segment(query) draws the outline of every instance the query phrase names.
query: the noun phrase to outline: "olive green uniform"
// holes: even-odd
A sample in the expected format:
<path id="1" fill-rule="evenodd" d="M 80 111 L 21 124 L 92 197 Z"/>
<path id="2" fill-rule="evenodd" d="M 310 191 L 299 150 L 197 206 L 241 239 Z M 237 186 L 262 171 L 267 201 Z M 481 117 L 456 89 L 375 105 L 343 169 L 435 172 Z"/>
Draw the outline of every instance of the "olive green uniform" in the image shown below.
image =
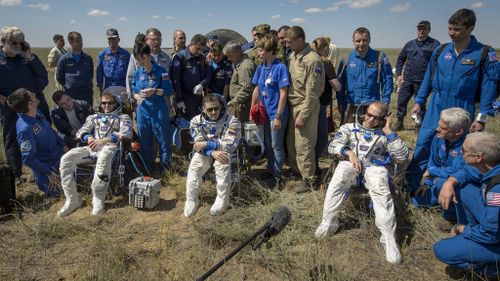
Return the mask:
<path id="1" fill-rule="evenodd" d="M 299 53 L 294 52 L 290 55 L 289 62 L 289 70 L 291 78 L 291 84 L 289 90 L 288 98 L 291 110 L 286 139 L 288 154 L 288 164 L 293 168 L 298 170 L 304 179 L 309 183 L 313 183 L 315 179 L 315 171 L 316 167 L 315 158 L 315 149 L 317 138 L 318 119 L 320 106 L 319 98 L 324 89 L 325 78 L 323 65 L 318 54 L 311 49 L 309 45 L 308 45 Z M 300 129 L 295 127 L 295 120 L 300 113 L 303 118 L 305 125 Z M 296 151 L 296 147 L 301 148 Z"/>
<path id="2" fill-rule="evenodd" d="M 229 88 L 229 92 L 231 99 L 230 104 L 236 104 L 236 115 L 242 124 L 249 121 L 249 115 L 251 100 L 253 89 L 252 80 L 255 69 L 255 66 L 251 60 L 245 55 L 243 55 L 242 59 L 239 63 L 235 65 L 235 69 L 231 78 Z"/>

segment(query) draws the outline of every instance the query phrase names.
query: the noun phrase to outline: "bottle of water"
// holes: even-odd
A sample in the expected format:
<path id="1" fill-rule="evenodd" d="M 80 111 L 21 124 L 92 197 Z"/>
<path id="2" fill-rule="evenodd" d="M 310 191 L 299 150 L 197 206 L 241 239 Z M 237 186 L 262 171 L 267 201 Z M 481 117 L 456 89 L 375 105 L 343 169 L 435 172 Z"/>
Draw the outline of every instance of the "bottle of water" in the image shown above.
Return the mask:
<path id="1" fill-rule="evenodd" d="M 422 121 L 418 113 L 413 113 L 411 117 L 413 118 L 416 125 L 419 126 L 420 126 Z"/>

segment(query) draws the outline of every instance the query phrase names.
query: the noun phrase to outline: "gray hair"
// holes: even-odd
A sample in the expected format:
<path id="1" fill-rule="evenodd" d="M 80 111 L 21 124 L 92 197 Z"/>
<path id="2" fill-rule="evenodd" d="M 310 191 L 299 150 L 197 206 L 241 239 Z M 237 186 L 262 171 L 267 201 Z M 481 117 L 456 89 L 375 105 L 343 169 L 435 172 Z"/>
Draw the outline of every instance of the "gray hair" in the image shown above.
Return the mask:
<path id="1" fill-rule="evenodd" d="M 16 41 L 24 41 L 25 39 L 24 32 L 23 34 L 22 30 L 17 27 L 11 27 L 7 26 L 0 29 L 0 40 L 2 44 L 9 43 Z"/>
<path id="2" fill-rule="evenodd" d="M 481 153 L 486 159 L 487 163 L 492 165 L 496 165 L 500 164 L 500 137 L 496 134 L 488 132 L 475 132 L 467 135 L 466 140 L 467 138 L 470 148 L 471 152 L 476 153 Z"/>
<path id="3" fill-rule="evenodd" d="M 227 57 L 228 53 L 237 52 L 241 52 L 242 54 L 242 46 L 238 41 L 232 40 L 228 42 L 223 49 L 223 52 Z"/>
<path id="4" fill-rule="evenodd" d="M 454 108 L 449 108 L 442 111 L 440 115 L 440 120 L 446 123 L 448 127 L 455 131 L 462 129 L 464 132 L 468 132 L 469 128 L 471 124 L 470 116 L 469 112 L 461 108 L 457 107 L 452 107 Z"/>

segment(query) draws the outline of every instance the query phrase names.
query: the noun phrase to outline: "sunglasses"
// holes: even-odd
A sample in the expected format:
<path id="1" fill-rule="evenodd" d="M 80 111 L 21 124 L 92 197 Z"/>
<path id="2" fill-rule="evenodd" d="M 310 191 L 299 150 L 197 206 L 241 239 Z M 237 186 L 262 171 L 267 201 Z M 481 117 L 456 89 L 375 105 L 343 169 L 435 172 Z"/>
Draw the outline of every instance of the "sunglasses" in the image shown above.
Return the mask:
<path id="1" fill-rule="evenodd" d="M 116 102 L 101 102 L 101 105 L 112 105 L 116 104 Z"/>
<path id="2" fill-rule="evenodd" d="M 379 121 L 383 121 L 384 120 L 386 116 L 378 116 L 371 114 L 367 112 L 366 115 L 366 117 L 370 118 L 374 118 Z"/>
<path id="3" fill-rule="evenodd" d="M 204 109 L 208 112 L 216 112 L 220 110 L 220 107 L 215 107 L 213 108 L 206 108 Z"/>

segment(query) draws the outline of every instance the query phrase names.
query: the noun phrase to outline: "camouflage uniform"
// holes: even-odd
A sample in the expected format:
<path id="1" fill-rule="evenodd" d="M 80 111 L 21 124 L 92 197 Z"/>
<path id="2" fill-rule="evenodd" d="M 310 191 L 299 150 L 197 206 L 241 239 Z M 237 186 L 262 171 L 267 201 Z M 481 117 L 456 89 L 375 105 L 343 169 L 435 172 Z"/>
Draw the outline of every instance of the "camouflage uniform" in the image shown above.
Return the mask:
<path id="1" fill-rule="evenodd" d="M 244 54 L 240 62 L 234 65 L 234 71 L 230 81 L 229 90 L 230 95 L 231 99 L 230 104 L 236 104 L 236 115 L 242 124 L 249 121 L 249 113 L 252 94 L 253 88 L 251 81 L 255 70 L 255 66 L 249 58 Z"/>

